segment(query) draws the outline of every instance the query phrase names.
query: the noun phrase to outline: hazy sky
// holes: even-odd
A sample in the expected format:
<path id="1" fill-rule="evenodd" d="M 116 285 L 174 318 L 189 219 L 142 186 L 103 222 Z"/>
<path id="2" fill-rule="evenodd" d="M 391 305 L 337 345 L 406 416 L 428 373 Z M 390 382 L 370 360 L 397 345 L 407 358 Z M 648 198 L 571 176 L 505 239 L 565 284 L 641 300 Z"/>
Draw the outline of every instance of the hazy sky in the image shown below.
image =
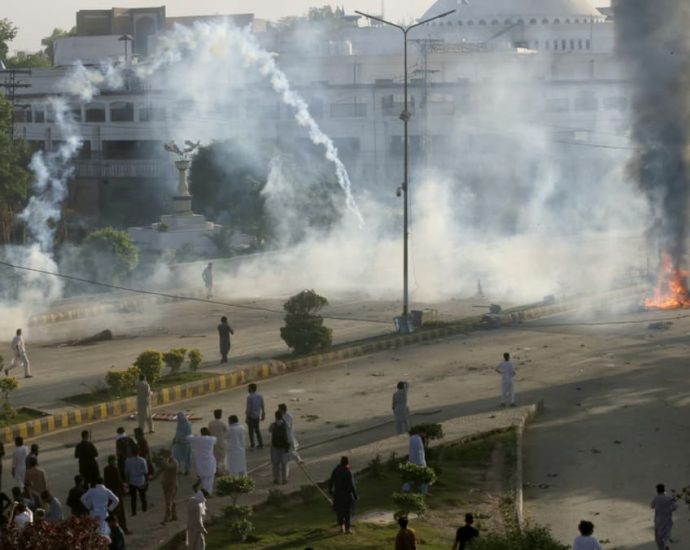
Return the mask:
<path id="1" fill-rule="evenodd" d="M 40 48 L 40 40 L 51 33 L 52 29 L 56 27 L 68 29 L 75 25 L 76 13 L 79 9 L 99 9 L 116 7 L 141 7 L 166 5 L 169 16 L 244 13 L 254 13 L 259 17 L 272 19 L 288 15 L 303 15 L 310 6 L 321 6 L 327 4 L 342 6 L 349 12 L 356 10 L 376 13 L 381 11 L 381 0 L 342 0 L 338 2 L 330 2 L 323 0 L 170 0 L 147 1 L 143 0 L 3 0 L 0 18 L 8 18 L 19 27 L 19 34 L 10 46 L 11 50 L 25 50 L 34 51 Z M 421 16 L 435 0 L 385 0 L 386 17 L 394 20 L 411 19 Z M 607 5 L 609 1 L 599 0 L 595 5 Z M 469 0 L 479 2 L 483 0 Z"/>

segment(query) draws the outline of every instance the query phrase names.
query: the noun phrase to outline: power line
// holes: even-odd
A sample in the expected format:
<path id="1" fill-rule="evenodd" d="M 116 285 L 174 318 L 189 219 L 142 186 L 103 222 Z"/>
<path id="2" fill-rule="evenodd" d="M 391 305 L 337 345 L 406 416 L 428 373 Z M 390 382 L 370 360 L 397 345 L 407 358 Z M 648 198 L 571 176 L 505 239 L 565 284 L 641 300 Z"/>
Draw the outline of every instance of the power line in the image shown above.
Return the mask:
<path id="1" fill-rule="evenodd" d="M 176 300 L 197 302 L 209 304 L 218 305 L 239 309 L 255 311 L 260 311 L 275 314 L 284 315 L 286 311 L 256 306 L 250 306 L 232 303 L 180 295 L 144 289 L 138 289 L 116 285 L 70 275 L 24 266 L 17 265 L 4 261 L 0 261 L 0 266 L 21 270 L 33 272 L 45 275 L 111 289 L 139 294 L 168 298 Z M 329 320 L 356 321 L 379 324 L 391 324 L 387 321 L 383 321 L 350 317 L 341 317 L 324 315 L 323 318 Z"/>

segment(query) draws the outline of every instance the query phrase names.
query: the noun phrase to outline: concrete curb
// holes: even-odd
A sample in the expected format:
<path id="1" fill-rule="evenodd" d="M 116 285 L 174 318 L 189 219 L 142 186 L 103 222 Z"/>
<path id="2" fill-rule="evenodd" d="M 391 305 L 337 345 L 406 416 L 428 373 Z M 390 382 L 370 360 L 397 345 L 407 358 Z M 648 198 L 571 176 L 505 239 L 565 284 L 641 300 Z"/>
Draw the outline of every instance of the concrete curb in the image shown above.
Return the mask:
<path id="1" fill-rule="evenodd" d="M 525 428 L 537 415 L 542 413 L 544 409 L 544 402 L 541 400 L 528 408 L 527 413 L 516 426 L 516 463 L 516 472 L 514 492 L 515 506 L 515 518 L 520 529 L 524 526 L 524 498 L 523 494 L 524 480 L 524 456 L 523 439 Z"/>

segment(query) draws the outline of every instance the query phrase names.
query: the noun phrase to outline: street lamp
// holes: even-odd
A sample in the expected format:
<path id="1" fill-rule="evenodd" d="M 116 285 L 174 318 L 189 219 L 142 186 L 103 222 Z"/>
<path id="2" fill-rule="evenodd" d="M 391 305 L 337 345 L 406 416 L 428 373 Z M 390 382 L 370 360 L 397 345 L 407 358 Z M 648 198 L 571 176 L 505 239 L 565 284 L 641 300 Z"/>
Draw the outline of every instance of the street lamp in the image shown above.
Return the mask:
<path id="1" fill-rule="evenodd" d="M 404 122 L 404 180 L 400 189 L 402 191 L 404 206 L 404 225 L 403 274 L 403 304 L 402 321 L 399 329 L 402 333 L 409 331 L 408 319 L 409 309 L 408 245 L 409 237 L 408 225 L 409 219 L 409 201 L 408 197 L 409 177 L 409 121 L 412 115 L 408 109 L 408 45 L 407 36 L 410 30 L 435 20 L 443 18 L 454 13 L 457 10 L 452 10 L 418 22 L 407 27 L 390 22 L 382 18 L 357 11 L 355 13 L 370 19 L 398 29 L 403 32 L 404 52 L 404 109 L 399 118 Z"/>

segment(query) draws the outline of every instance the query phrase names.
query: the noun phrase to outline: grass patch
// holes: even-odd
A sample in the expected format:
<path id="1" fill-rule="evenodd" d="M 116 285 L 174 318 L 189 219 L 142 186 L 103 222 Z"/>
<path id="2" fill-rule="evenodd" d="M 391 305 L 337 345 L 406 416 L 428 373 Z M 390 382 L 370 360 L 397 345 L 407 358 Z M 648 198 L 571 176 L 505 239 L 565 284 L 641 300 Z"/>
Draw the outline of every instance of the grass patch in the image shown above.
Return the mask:
<path id="1" fill-rule="evenodd" d="M 353 521 L 354 536 L 341 535 L 335 524 L 335 517 L 329 505 L 321 495 L 315 493 L 308 500 L 298 493 L 286 497 L 290 500 L 279 507 L 266 504 L 256 507 L 252 519 L 257 540 L 240 545 L 228 543 L 227 532 L 222 520 L 210 527 L 207 543 L 209 549 L 224 550 L 239 546 L 248 550 L 261 549 L 301 549 L 310 546 L 332 550 L 376 550 L 393 547 L 398 528 L 396 524 L 378 525 L 357 521 L 362 515 L 375 510 L 385 510 L 394 511 L 392 494 L 402 488 L 399 473 L 386 468 L 379 468 L 375 476 L 370 472 L 360 473 L 356 478 L 360 499 L 356 506 Z M 440 474 L 438 483 L 431 487 L 430 510 L 410 523 L 425 549 L 448 549 L 453 543 L 455 530 L 461 523 L 465 512 L 480 512 L 479 508 L 486 505 L 486 491 L 482 490 L 492 464 L 492 458 L 497 448 L 509 451 L 510 446 L 515 444 L 515 432 L 511 431 L 462 444 L 434 448 L 435 456 L 432 464 L 439 467 Z M 477 522 L 480 528 L 491 527 L 491 520 Z M 497 496 L 496 510 L 500 503 Z"/>
<path id="2" fill-rule="evenodd" d="M 122 398 L 136 395 L 136 392 L 118 397 L 112 394 L 107 387 L 92 392 L 80 394 L 63 398 L 62 401 L 80 407 L 85 407 L 115 400 Z M 200 381 L 217 375 L 214 373 L 198 372 L 180 372 L 161 377 L 153 390 Z"/>
<path id="3" fill-rule="evenodd" d="M 0 413 L 0 427 L 5 427 L 24 422 L 38 419 L 49 415 L 45 413 L 34 409 L 26 408 L 19 408 L 11 414 L 8 414 L 4 412 Z"/>

